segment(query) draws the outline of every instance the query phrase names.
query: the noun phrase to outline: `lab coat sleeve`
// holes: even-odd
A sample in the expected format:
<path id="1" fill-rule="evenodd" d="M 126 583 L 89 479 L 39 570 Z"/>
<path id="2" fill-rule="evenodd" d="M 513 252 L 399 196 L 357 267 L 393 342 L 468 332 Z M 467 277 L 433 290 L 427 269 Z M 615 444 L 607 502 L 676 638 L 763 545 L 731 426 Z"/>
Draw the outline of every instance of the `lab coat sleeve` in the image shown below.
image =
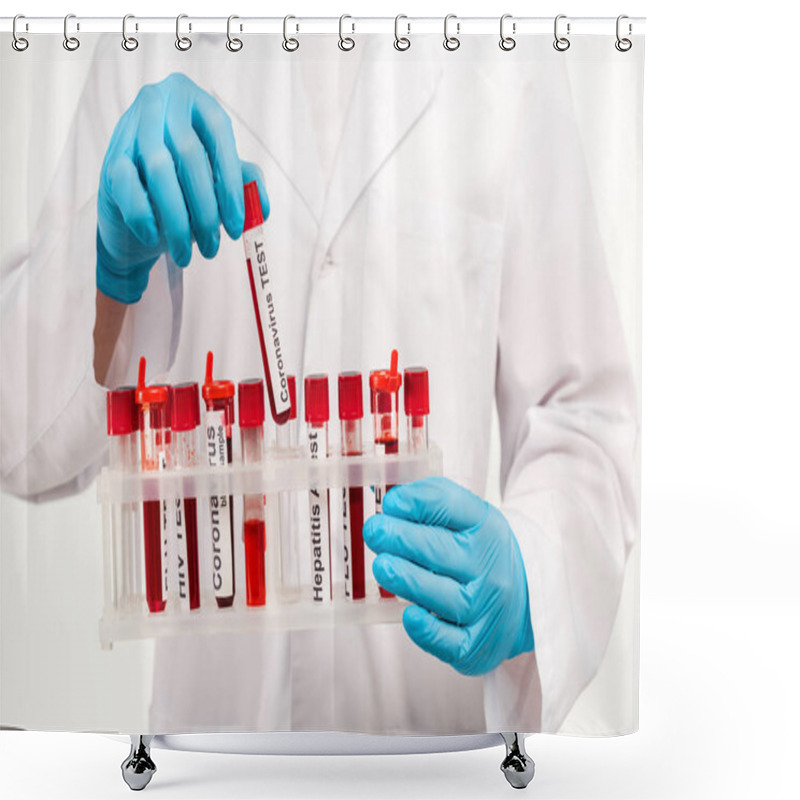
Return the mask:
<path id="1" fill-rule="evenodd" d="M 489 730 L 512 724 L 526 731 L 525 707 L 535 703 L 536 688 L 541 681 L 541 731 L 557 732 L 581 692 L 594 677 L 603 658 L 618 608 L 626 563 L 638 527 L 638 400 L 632 366 L 601 240 L 580 141 L 569 100 L 568 88 L 552 81 L 529 93 L 523 103 L 507 213 L 500 309 L 496 394 L 500 423 L 502 508 L 518 539 L 526 571 L 536 651 L 505 662 L 485 681 Z M 547 92 L 562 92 L 558 99 Z"/>
<path id="2" fill-rule="evenodd" d="M 2 254 L 1 270 L 0 349 L 3 376 L 0 385 L 0 474 L 3 490 L 23 497 L 46 499 L 82 489 L 96 473 L 106 451 L 105 390 L 95 382 L 93 368 L 93 332 L 95 316 L 96 201 L 100 170 L 113 127 L 144 81 L 130 63 L 125 71 L 99 45 L 77 108 L 57 170 L 31 231 L 26 247 L 19 252 Z M 182 287 L 177 269 L 163 257 L 154 268 L 143 300 L 129 309 L 106 382 L 111 386 L 132 382 L 137 355 L 147 355 L 149 377 L 165 373 L 174 357 L 181 310 Z M 56 102 L 45 93 L 57 91 L 57 84 L 44 79 L 37 82 L 38 103 Z M 51 130 L 28 120 L 32 154 L 36 152 L 36 138 L 51 136 Z"/>

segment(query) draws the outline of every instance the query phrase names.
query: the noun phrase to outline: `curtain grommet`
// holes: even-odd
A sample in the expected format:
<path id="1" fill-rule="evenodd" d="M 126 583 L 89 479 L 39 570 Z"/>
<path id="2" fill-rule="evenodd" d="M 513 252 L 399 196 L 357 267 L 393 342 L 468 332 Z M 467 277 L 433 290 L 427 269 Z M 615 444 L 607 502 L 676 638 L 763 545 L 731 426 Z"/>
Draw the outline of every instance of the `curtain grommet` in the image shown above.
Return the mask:
<path id="1" fill-rule="evenodd" d="M 512 50 L 516 47 L 516 40 L 511 36 L 507 36 L 505 33 L 505 21 L 512 18 L 512 14 L 503 14 L 500 19 L 500 36 L 499 47 L 504 51 L 508 52 Z M 516 24 L 512 22 L 512 33 L 516 33 Z"/>
<path id="2" fill-rule="evenodd" d="M 620 52 L 628 52 L 632 47 L 632 42 L 629 38 L 621 37 L 620 33 L 621 25 L 621 21 L 630 18 L 626 15 L 621 15 L 617 17 L 616 24 L 616 37 L 615 48 Z M 628 35 L 632 34 L 632 27 L 630 23 L 628 25 Z"/>
<path id="3" fill-rule="evenodd" d="M 243 41 L 237 37 L 232 37 L 231 32 L 231 24 L 234 19 L 239 19 L 238 15 L 229 15 L 227 22 L 227 36 L 226 47 L 231 53 L 239 52 L 243 47 Z M 241 25 L 240 30 L 241 32 Z"/>
<path id="4" fill-rule="evenodd" d="M 408 36 L 410 33 L 410 23 L 407 23 L 407 35 L 402 37 L 399 35 L 399 23 L 401 19 L 407 19 L 407 15 L 401 14 L 395 17 L 394 32 L 395 37 L 394 40 L 394 46 L 396 50 L 403 52 L 409 49 L 411 45 L 410 39 Z"/>
<path id="5" fill-rule="evenodd" d="M 27 18 L 23 15 L 19 14 L 14 16 L 12 26 L 12 48 L 18 52 L 23 52 L 28 48 L 29 44 L 28 39 L 18 35 L 17 30 L 17 26 L 18 20 Z"/>
<path id="6" fill-rule="evenodd" d="M 189 50 L 192 46 L 192 40 L 187 36 L 181 35 L 180 26 L 181 20 L 189 17 L 186 13 L 180 14 L 176 17 L 176 36 L 175 47 L 182 52 Z M 189 26 L 189 31 L 191 31 L 191 23 Z"/>
<path id="7" fill-rule="evenodd" d="M 443 45 L 446 50 L 452 52 L 458 49 L 461 43 L 457 35 L 453 36 L 449 36 L 449 21 L 458 17 L 454 14 L 448 14 L 444 19 L 444 38 Z M 456 34 L 460 33 L 460 23 L 456 22 Z"/>
<path id="8" fill-rule="evenodd" d="M 291 37 L 288 36 L 288 26 L 289 20 L 293 20 L 297 18 L 293 15 L 288 15 L 284 17 L 283 26 L 283 39 L 282 46 L 285 51 L 289 52 L 293 52 L 298 49 L 300 44 L 297 38 Z M 299 24 L 296 28 L 299 32 Z"/>
<path id="9" fill-rule="evenodd" d="M 566 36 L 560 36 L 558 28 L 560 19 L 567 19 L 566 14 L 560 14 L 555 17 L 554 24 L 554 40 L 553 45 L 556 50 L 560 52 L 564 52 L 569 49 L 571 42 Z M 567 37 L 570 33 L 570 23 L 567 21 L 566 30 Z"/>
<path id="10" fill-rule="evenodd" d="M 77 37 L 69 35 L 68 26 L 69 20 L 77 18 L 75 14 L 69 13 L 64 18 L 64 36 L 63 45 L 64 49 L 72 53 L 80 47 L 80 41 Z M 79 24 L 76 24 L 76 30 L 79 30 Z"/>
<path id="11" fill-rule="evenodd" d="M 122 28 L 122 36 L 121 47 L 128 52 L 131 52 L 137 49 L 139 45 L 138 39 L 127 34 L 127 26 L 128 20 L 136 18 L 131 14 L 127 14 L 123 17 Z M 138 30 L 138 23 L 135 28 Z"/>

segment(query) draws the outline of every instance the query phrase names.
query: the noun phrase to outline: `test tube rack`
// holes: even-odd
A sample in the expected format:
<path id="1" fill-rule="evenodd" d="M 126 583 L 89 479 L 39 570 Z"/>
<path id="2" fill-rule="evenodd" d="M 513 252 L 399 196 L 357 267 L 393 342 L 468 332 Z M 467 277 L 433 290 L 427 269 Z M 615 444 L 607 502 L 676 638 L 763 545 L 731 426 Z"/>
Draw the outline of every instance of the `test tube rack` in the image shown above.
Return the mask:
<path id="1" fill-rule="evenodd" d="M 99 626 L 101 648 L 110 650 L 114 642 L 191 634 L 301 630 L 343 625 L 399 622 L 406 604 L 398 598 L 380 598 L 375 584 L 363 600 L 345 598 L 343 582 L 334 582 L 332 602 L 317 603 L 303 586 L 286 585 L 281 575 L 281 548 L 296 543 L 301 558 L 309 546 L 300 524 L 290 530 L 281 529 L 280 503 L 293 496 L 302 515 L 310 490 L 330 491 L 331 498 L 345 487 L 362 486 L 367 494 L 371 487 L 400 484 L 442 474 L 442 453 L 433 443 L 427 450 L 386 455 L 336 456 L 313 461 L 303 447 L 269 451 L 262 464 L 168 470 L 161 472 L 128 472 L 104 467 L 98 479 L 98 500 L 102 507 L 104 610 Z M 191 611 L 180 602 L 176 580 L 168 580 L 166 609 L 151 614 L 145 600 L 140 509 L 144 500 L 173 501 L 188 497 L 197 498 L 199 572 L 201 605 Z M 264 606 L 247 607 L 244 587 L 245 567 L 241 524 L 234 525 L 234 566 L 237 586 L 233 606 L 218 609 L 211 583 L 213 557 L 207 507 L 211 495 L 231 495 L 237 508 L 244 494 L 265 494 L 267 600 Z M 168 575 L 177 575 L 177 549 L 173 542 L 174 526 L 168 528 Z"/>

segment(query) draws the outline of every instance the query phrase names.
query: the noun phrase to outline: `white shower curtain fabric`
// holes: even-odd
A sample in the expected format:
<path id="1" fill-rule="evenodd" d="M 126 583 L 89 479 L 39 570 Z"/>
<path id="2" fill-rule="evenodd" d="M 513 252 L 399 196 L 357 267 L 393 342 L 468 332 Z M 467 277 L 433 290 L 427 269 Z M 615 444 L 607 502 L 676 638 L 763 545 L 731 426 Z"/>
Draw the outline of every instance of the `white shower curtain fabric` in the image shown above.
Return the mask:
<path id="1" fill-rule="evenodd" d="M 629 52 L 618 52 L 612 36 L 576 36 L 568 52 L 558 52 L 547 36 L 519 36 L 514 50 L 504 53 L 493 36 L 468 36 L 454 53 L 443 49 L 441 37 L 421 35 L 402 53 L 383 35 L 358 35 L 353 51 L 342 52 L 336 35 L 305 36 L 296 52 L 286 52 L 274 36 L 245 36 L 242 51 L 230 53 L 219 35 L 197 35 L 187 52 L 176 51 L 173 35 L 143 35 L 135 53 L 122 50 L 118 35 L 85 36 L 77 52 L 64 52 L 59 37 L 38 37 L 24 54 L 2 41 L 2 384 L 2 724 L 27 728 L 152 732 L 339 731 L 391 735 L 445 735 L 517 730 L 603 735 L 631 732 L 638 726 L 638 607 L 642 37 Z M 188 267 L 178 267 L 168 252 L 159 255 L 140 300 L 128 306 L 102 384 L 95 373 L 99 181 L 115 127 L 146 86 L 186 80 L 209 95 L 230 120 L 239 157 L 260 167 L 271 207 L 264 231 L 287 319 L 283 348 L 297 375 L 373 369 L 396 347 L 404 364 L 426 364 L 431 384 L 430 437 L 442 449 L 445 476 L 485 498 L 504 515 L 518 545 L 535 646 L 480 675 L 465 675 L 414 644 L 402 624 L 332 625 L 321 630 L 193 635 L 125 643 L 101 652 L 96 632 L 103 596 L 96 476 L 107 459 L 106 388 L 134 384 L 141 354 L 157 384 L 201 380 L 207 350 L 213 350 L 217 374 L 237 380 L 263 375 L 241 242 L 221 230 L 218 253 L 206 260 L 195 243 Z M 333 551 L 342 548 L 341 524 L 332 526 Z M 332 399 L 331 434 L 338 450 L 338 420 Z"/>

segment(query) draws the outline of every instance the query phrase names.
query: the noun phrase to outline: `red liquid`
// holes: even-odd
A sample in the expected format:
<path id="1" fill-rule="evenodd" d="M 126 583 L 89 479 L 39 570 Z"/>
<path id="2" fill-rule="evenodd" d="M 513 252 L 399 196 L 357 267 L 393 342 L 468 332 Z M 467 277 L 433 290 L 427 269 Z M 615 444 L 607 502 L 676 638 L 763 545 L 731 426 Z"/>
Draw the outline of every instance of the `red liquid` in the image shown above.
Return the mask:
<path id="1" fill-rule="evenodd" d="M 165 609 L 166 601 L 163 595 L 161 546 L 161 502 L 157 500 L 143 502 L 144 532 L 144 544 L 146 595 L 148 607 L 151 613 L 161 612 Z"/>
<path id="2" fill-rule="evenodd" d="M 197 522 L 196 498 L 184 498 L 185 531 L 187 548 L 187 561 L 189 589 L 190 609 L 197 609 L 200 605 L 199 568 Z"/>
<path id="3" fill-rule="evenodd" d="M 265 532 L 265 524 L 263 520 L 255 519 L 245 520 L 244 527 L 244 534 L 247 606 L 260 606 L 266 603 L 265 560 L 266 539 Z"/>
<path id="4" fill-rule="evenodd" d="M 397 439 L 386 439 L 377 443 L 384 446 L 384 455 L 397 454 L 399 449 L 399 443 Z M 393 593 L 386 591 L 383 587 L 379 586 L 379 590 L 381 598 L 392 598 L 396 596 Z M 394 484 L 385 486 L 384 498 L 386 492 L 393 488 Z"/>
<path id="5" fill-rule="evenodd" d="M 363 538 L 363 522 L 364 518 L 363 505 L 363 487 L 350 487 L 348 491 L 349 497 L 350 548 L 352 575 L 352 585 L 353 599 L 363 599 L 365 595 L 365 554 Z"/>

